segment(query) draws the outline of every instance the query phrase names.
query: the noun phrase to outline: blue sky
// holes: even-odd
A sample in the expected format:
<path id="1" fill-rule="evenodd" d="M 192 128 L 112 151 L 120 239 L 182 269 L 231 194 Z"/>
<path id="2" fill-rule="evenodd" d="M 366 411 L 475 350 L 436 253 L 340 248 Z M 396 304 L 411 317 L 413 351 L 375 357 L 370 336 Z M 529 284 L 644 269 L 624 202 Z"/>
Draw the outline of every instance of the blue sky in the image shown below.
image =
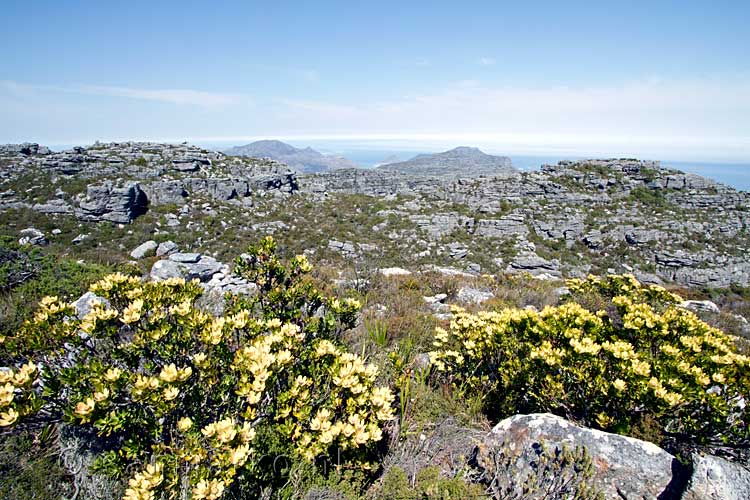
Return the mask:
<path id="1" fill-rule="evenodd" d="M 312 2 L 26 1 L 4 0 L 0 30 L 0 142 L 32 140 L 50 144 L 86 143 L 98 140 L 140 139 L 244 142 L 265 136 L 297 141 L 331 139 L 387 144 L 478 145 L 511 153 L 629 154 L 642 156 L 750 162 L 750 2 L 663 1 L 639 2 Z"/>

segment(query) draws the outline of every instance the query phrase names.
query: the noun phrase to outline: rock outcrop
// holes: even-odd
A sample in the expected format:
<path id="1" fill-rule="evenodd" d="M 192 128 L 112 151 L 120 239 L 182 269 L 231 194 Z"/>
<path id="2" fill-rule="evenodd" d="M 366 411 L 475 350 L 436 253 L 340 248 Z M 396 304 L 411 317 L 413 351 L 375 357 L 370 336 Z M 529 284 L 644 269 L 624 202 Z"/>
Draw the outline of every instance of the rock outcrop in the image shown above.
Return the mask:
<path id="1" fill-rule="evenodd" d="M 75 216 L 81 220 L 94 222 L 105 221 L 124 224 L 130 223 L 133 219 L 146 212 L 148 208 L 148 198 L 137 182 L 129 182 L 121 186 L 116 185 L 109 180 L 99 184 L 87 186 L 86 194 L 79 199 L 78 207 L 75 211 Z"/>

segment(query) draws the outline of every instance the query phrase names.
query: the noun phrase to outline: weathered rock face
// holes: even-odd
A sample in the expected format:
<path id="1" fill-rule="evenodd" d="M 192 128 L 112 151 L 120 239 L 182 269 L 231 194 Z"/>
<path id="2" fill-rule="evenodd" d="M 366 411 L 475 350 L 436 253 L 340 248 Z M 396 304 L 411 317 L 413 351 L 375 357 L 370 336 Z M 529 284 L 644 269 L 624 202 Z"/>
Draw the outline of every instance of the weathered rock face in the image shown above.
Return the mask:
<path id="1" fill-rule="evenodd" d="M 693 466 L 693 473 L 681 500 L 745 500 L 750 498 L 750 471 L 739 465 L 718 457 L 698 455 L 694 454 L 692 458 Z"/>
<path id="2" fill-rule="evenodd" d="M 404 254 L 404 261 L 382 265 L 425 264 L 425 256 L 442 259 L 436 265 L 452 265 L 451 259 L 472 272 L 530 272 L 538 276 L 580 276 L 590 272 L 630 272 L 651 282 L 673 282 L 694 287 L 750 286 L 750 195 L 698 176 L 660 167 L 658 163 L 625 159 L 569 161 L 543 166 L 540 171 L 496 176 L 439 177 L 400 172 L 396 169 L 342 169 L 319 174 L 298 176 L 284 165 L 270 160 L 232 157 L 185 144 L 120 143 L 94 144 L 56 153 L 34 144 L 0 146 L 0 211 L 30 209 L 54 217 L 75 214 L 82 221 L 129 222 L 144 206 L 137 190 L 134 202 L 116 190 L 124 187 L 121 179 L 135 179 L 149 206 L 175 205 L 188 208 L 190 215 L 163 214 L 167 227 L 191 230 L 193 214 L 220 217 L 225 209 L 239 218 L 219 221 L 222 225 L 245 219 L 256 232 L 293 231 L 309 221 L 295 220 L 277 228 L 267 220 L 253 220 L 274 204 L 299 191 L 306 203 L 350 193 L 380 197 L 391 205 L 371 227 L 378 239 L 366 234 L 328 236 L 346 245 L 331 249 L 349 257 L 373 254 L 366 249 L 386 238 Z M 38 174 L 40 183 L 23 190 L 12 182 L 19 174 Z M 541 245 L 537 253 L 546 263 L 529 261 L 523 244 L 532 242 Z M 52 197 L 49 184 L 61 186 Z"/>
<path id="3" fill-rule="evenodd" d="M 79 205 L 75 212 L 76 217 L 85 221 L 106 221 L 125 224 L 129 223 L 136 217 L 146 212 L 148 207 L 148 201 L 145 193 L 137 182 L 129 182 L 123 186 L 116 186 L 112 181 L 106 181 L 100 184 L 90 185 L 87 189 L 86 195 L 79 200 Z"/>
<path id="4" fill-rule="evenodd" d="M 485 291 L 469 287 L 463 287 L 459 289 L 457 295 L 457 299 L 462 302 L 472 304 L 479 304 L 493 298 L 493 294 L 489 291 Z"/>
<path id="5" fill-rule="evenodd" d="M 502 448 L 517 457 L 517 474 L 523 474 L 525 468 L 530 468 L 536 457 L 535 447 L 542 443 L 549 447 L 561 448 L 565 445 L 571 448 L 582 446 L 586 448 L 595 468 L 593 482 L 602 492 L 605 498 L 634 500 L 638 499 L 679 498 L 689 478 L 689 472 L 670 454 L 653 444 L 635 439 L 577 426 L 559 417 L 549 414 L 516 415 L 497 424 L 483 444 L 485 451 Z"/>
<path id="6" fill-rule="evenodd" d="M 559 262 L 547 260 L 532 252 L 522 252 L 511 262 L 506 271 L 512 273 L 518 273 L 525 272 L 535 276 L 542 275 L 548 275 L 558 277 L 562 276 L 559 270 Z"/>

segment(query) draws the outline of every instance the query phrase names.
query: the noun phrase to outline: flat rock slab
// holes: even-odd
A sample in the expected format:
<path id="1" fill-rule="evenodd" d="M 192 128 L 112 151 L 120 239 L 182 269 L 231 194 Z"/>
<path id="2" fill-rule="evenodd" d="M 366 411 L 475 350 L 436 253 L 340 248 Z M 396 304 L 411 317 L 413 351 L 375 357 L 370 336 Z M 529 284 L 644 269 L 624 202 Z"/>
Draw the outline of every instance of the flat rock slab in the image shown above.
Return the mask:
<path id="1" fill-rule="evenodd" d="M 176 262 L 185 263 L 197 263 L 201 258 L 201 253 L 174 253 L 169 256 L 169 260 Z"/>

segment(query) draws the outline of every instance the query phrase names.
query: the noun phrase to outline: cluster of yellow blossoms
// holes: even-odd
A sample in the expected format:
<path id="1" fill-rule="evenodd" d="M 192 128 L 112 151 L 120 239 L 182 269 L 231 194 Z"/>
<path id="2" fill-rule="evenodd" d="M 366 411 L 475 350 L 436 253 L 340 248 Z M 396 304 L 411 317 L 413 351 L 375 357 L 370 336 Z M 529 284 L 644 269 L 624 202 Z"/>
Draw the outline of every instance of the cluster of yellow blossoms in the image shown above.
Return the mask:
<path id="1" fill-rule="evenodd" d="M 645 408 L 657 415 L 672 415 L 720 412 L 727 418 L 731 402 L 747 396 L 749 358 L 738 353 L 731 337 L 701 321 L 695 314 L 679 307 L 680 298 L 661 287 L 640 285 L 633 277 L 625 275 L 569 281 L 572 292 L 593 292 L 611 296 L 619 318 L 614 319 L 605 311 L 592 312 L 572 301 L 540 311 L 507 309 L 502 311 L 471 314 L 456 308 L 448 330 L 437 328 L 433 343 L 435 350 L 430 353 L 432 364 L 446 381 L 499 395 L 521 392 L 524 399 L 533 398 L 537 410 L 566 412 L 570 417 L 591 414 L 602 428 L 614 425 Z"/>
<path id="2" fill-rule="evenodd" d="M 253 307 L 230 301 L 226 315 L 213 316 L 195 306 L 202 290 L 198 282 L 179 279 L 150 282 L 115 273 L 89 287 L 100 297 L 83 317 L 76 317 L 73 305 L 53 297 L 43 300 L 35 317 L 27 323 L 14 341 L 49 340 L 45 354 L 51 383 L 34 384 L 40 371 L 32 362 L 15 369 L 0 369 L 0 427 L 14 426 L 27 415 L 40 408 L 52 386 L 61 390 L 51 398 L 66 422 L 91 425 L 102 436 L 124 433 L 123 447 L 109 451 L 104 464 L 120 473 L 140 464 L 140 471 L 131 477 L 123 500 L 149 500 L 172 496 L 189 482 L 193 500 L 217 500 L 233 489 L 238 477 L 252 477 L 255 458 L 280 442 L 307 460 L 330 457 L 337 446 L 355 463 L 364 464 L 372 451 L 370 445 L 382 439 L 382 425 L 393 417 L 394 396 L 388 388 L 376 386 L 377 369 L 332 342 L 340 325 L 351 325 L 360 304 L 354 299 L 325 299 L 313 292 L 312 303 L 326 305 L 324 318 L 312 318 L 281 308 L 283 321 Z M 304 256 L 295 257 L 288 275 L 276 260 L 257 260 L 274 263 L 274 269 L 261 269 L 256 276 L 298 276 L 312 268 Z M 304 297 L 293 290 L 281 297 L 294 297 L 293 307 L 302 307 Z M 277 436 L 266 441 L 255 439 L 259 436 Z M 288 279 L 282 286 L 295 286 Z"/>
<path id="3" fill-rule="evenodd" d="M 34 362 L 29 362 L 22 365 L 18 370 L 14 370 L 7 368 L 0 369 L 0 427 L 8 427 L 14 425 L 20 416 L 32 410 L 29 397 L 33 395 L 31 389 L 39 374 L 39 368 Z"/>
<path id="4" fill-rule="evenodd" d="M 310 461 L 335 445 L 345 450 L 380 441 L 382 437 L 381 424 L 394 418 L 392 405 L 395 398 L 390 389 L 373 385 L 379 370 L 373 365 L 367 364 L 358 356 L 344 351 L 327 340 L 318 340 L 314 345 L 313 353 L 315 357 L 329 367 L 330 385 L 330 406 L 322 407 L 315 412 L 310 412 L 309 401 L 310 390 L 314 381 L 304 376 L 297 377 L 284 399 L 285 405 L 280 408 L 277 419 L 286 421 L 289 426 L 289 436 L 296 442 L 299 453 Z"/>
<path id="5" fill-rule="evenodd" d="M 129 480 L 127 488 L 122 500 L 154 500 L 156 496 L 155 490 L 161 485 L 164 479 L 163 470 L 163 466 L 159 463 L 147 465 L 146 469 L 137 473 Z"/>

